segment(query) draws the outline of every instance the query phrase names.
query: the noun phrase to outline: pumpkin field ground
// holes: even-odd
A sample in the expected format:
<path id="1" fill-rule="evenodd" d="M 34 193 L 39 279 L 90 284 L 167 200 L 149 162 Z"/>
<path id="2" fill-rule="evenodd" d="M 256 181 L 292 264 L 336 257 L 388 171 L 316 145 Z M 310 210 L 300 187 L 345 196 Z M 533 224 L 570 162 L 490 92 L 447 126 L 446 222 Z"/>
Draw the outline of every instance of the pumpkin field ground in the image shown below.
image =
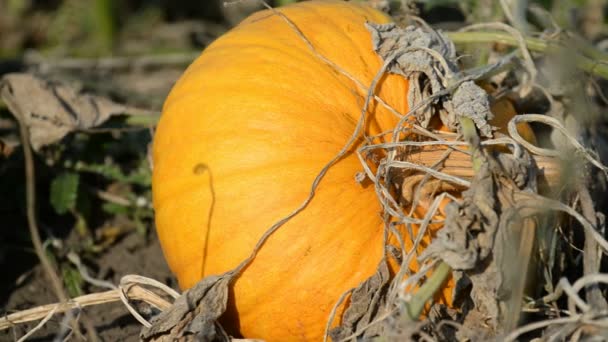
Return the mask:
<path id="1" fill-rule="evenodd" d="M 104 274 L 103 278 L 113 283 L 119 283 L 122 275 L 131 274 L 137 274 L 156 279 L 176 288 L 176 282 L 165 263 L 158 241 L 152 231 L 148 237 L 135 233 L 129 234 L 115 243 L 107 250 L 99 256 L 95 263 L 90 266 Z M 14 274 L 20 274 L 19 280 L 11 276 L 2 278 L 2 287 L 12 289 L 3 293 L 1 300 L 4 307 L 14 310 L 20 310 L 55 302 L 56 298 L 49 286 L 43 269 L 39 266 L 32 266 L 28 269 L 23 269 L 18 266 L 28 266 L 20 263 L 6 263 L 15 266 Z M 141 330 L 141 325 L 124 309 L 124 305 L 118 302 L 89 307 L 83 311 L 82 315 L 95 327 L 100 339 L 104 341 L 136 341 Z M 52 340 L 61 329 L 61 316 L 50 321 L 29 340 L 34 341 L 45 341 Z M 37 323 L 20 325 L 13 329 L 0 331 L 0 341 L 12 341 L 30 331 Z M 102 289 L 90 288 L 86 291 L 94 292 Z"/>
<path id="2" fill-rule="evenodd" d="M 226 7 L 223 0 L 166 0 L 153 1 L 131 0 L 0 0 L 0 341 L 62 341 L 140 341 L 143 325 L 169 311 L 180 287 L 162 252 L 172 235 L 156 229 L 152 190 L 152 142 L 164 101 L 183 72 L 207 46 L 264 5 L 255 0 L 243 0 Z M 434 306 L 430 313 L 422 303 L 412 310 L 408 303 L 440 296 L 400 294 L 393 299 L 402 301 L 401 310 L 377 331 L 393 333 L 377 341 L 425 340 L 448 341 L 510 336 L 525 341 L 545 335 L 560 340 L 608 338 L 608 262 L 608 230 L 605 223 L 608 206 L 608 98 L 608 32 L 608 0 L 479 0 L 455 1 L 360 0 L 389 13 L 398 22 L 416 22 L 418 16 L 454 41 L 457 56 L 445 63 L 469 68 L 497 106 L 517 114 L 538 113 L 556 118 L 585 145 L 556 157 L 560 162 L 546 163 L 550 156 L 534 159 L 528 171 L 540 167 L 560 169 L 538 183 L 509 174 L 513 192 L 496 190 L 496 199 L 537 205 L 533 223 L 525 216 L 522 231 L 537 223 L 533 254 L 522 260 L 513 244 L 498 251 L 507 262 L 501 265 L 491 257 L 460 273 L 465 295 Z M 447 261 L 463 256 L 437 248 L 426 254 L 429 270 L 408 291 L 444 286 L 454 266 Z M 516 125 L 524 143 L 532 141 L 547 149 L 555 147 L 557 128 L 539 118 L 537 122 Z M 472 124 L 474 135 L 462 128 L 469 121 L 458 121 L 463 149 L 471 148 L 470 168 L 461 177 L 469 182 L 481 173 L 475 159 L 482 126 Z M 518 303 L 499 302 L 496 283 L 502 281 L 522 287 Z M 423 179 L 423 173 L 402 173 L 395 182 L 400 206 L 419 195 L 406 192 L 409 174 Z M 380 168 L 373 161 L 354 176 L 352 182 L 373 188 L 370 174 Z M 513 185 L 523 179 L 545 197 L 529 197 Z M 363 307 L 377 317 L 384 299 Z M 491 23 L 483 27 L 464 32 L 459 28 L 480 23 Z M 267 1 L 277 8 L 300 0 Z M 456 328 L 438 323 L 444 319 L 460 320 Z M 207 175 L 206 165 L 198 163 L 192 172 Z M 517 32 L 541 28 L 543 33 L 519 36 Z M 488 317 L 507 306 L 507 318 Z M 475 246 L 496 253 L 493 242 Z M 532 282 L 519 282 L 525 266 Z M 485 201 L 483 190 L 480 199 L 470 195 L 467 204 Z M 441 191 L 461 193 L 462 187 L 444 187 Z M 500 3 L 513 3 L 512 11 L 506 14 Z M 504 272 L 498 276 L 488 271 L 490 264 Z M 371 302 L 376 290 L 372 289 L 362 298 Z M 443 278 L 432 278 L 440 266 L 445 273 Z M 365 335 L 355 321 L 349 329 Z M 523 24 L 519 5 L 527 4 Z M 406 255 L 391 249 L 395 261 Z M 412 209 L 411 215 L 422 221 L 423 215 Z M 511 209 L 501 201 L 496 211 Z M 488 167 L 489 178 L 496 177 L 496 170 Z M 68 298 L 83 300 L 58 305 Z M 521 326 L 536 323 L 540 325 L 527 330 Z M 412 319 L 422 313 L 423 324 Z M 506 122 L 502 122 L 501 133 L 507 133 Z M 431 145 L 431 139 L 413 142 Z M 341 337 L 354 333 L 344 328 Z M 297 52 L 284 54 L 303 59 Z M 481 66 L 499 66 L 489 71 Z M 520 49 L 523 40 L 528 50 Z"/>

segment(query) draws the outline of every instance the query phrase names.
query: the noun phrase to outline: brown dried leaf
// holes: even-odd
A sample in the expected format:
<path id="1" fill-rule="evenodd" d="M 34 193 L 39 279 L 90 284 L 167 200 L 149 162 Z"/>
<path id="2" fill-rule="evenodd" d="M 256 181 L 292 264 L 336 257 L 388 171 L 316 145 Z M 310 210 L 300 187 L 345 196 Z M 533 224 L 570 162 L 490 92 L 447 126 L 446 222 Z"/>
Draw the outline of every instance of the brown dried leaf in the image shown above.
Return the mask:
<path id="1" fill-rule="evenodd" d="M 487 122 L 495 117 L 491 111 L 488 94 L 480 87 L 472 81 L 468 81 L 462 83 L 456 90 L 452 96 L 452 100 L 445 104 L 447 111 L 440 111 L 442 122 L 451 128 L 457 126 L 457 117 L 467 117 L 473 120 L 482 135 L 488 137 L 492 137 L 492 126 Z M 449 115 L 446 113 L 454 113 L 455 116 Z"/>
<path id="2" fill-rule="evenodd" d="M 484 153 L 480 157 L 483 161 L 472 182 L 471 188 L 463 193 L 463 203 L 450 203 L 446 208 L 446 222 L 444 228 L 438 233 L 438 237 L 424 253 L 422 257 L 433 255 L 440 258 L 456 270 L 463 270 L 472 283 L 471 296 L 475 308 L 467 314 L 482 316 L 489 336 L 499 334 L 505 329 L 512 329 L 518 321 L 525 284 L 526 273 L 534 239 L 534 222 L 529 217 L 533 215 L 532 211 L 523 211 L 517 205 L 514 194 L 523 191 L 537 192 L 536 176 L 537 170 L 532 158 L 522 151 L 521 157 L 502 153 L 495 157 Z M 467 322 L 476 326 L 477 322 L 465 319 L 465 328 Z M 478 331 L 480 327 L 474 326 L 468 331 Z"/>
<path id="3" fill-rule="evenodd" d="M 443 70 L 442 64 L 425 50 L 434 50 L 444 58 L 449 71 L 454 72 L 458 70 L 456 62 L 456 51 L 453 43 L 442 34 L 436 31 L 428 32 L 412 25 L 402 29 L 393 23 L 385 24 L 379 24 L 367 23 L 366 26 L 372 35 L 373 48 L 384 61 L 397 54 L 395 61 L 389 68 L 390 73 L 399 74 L 407 78 L 414 73 L 422 72 L 429 77 L 434 94 L 444 88 L 442 79 L 448 70 Z"/>
<path id="4" fill-rule="evenodd" d="M 388 67 L 388 72 L 404 76 L 415 86 L 410 86 L 408 90 L 408 102 L 409 108 L 417 108 L 413 113 L 421 127 L 428 127 L 433 116 L 437 113 L 443 124 L 453 131 L 457 131 L 459 124 L 458 117 L 467 117 L 472 119 L 483 136 L 492 138 L 492 126 L 487 122 L 493 118 L 487 93 L 469 78 L 465 78 L 459 73 L 454 44 L 442 33 L 426 27 L 409 26 L 405 28 L 399 28 L 395 23 L 381 25 L 368 23 L 366 25 L 372 36 L 373 49 L 384 61 L 394 60 Z M 432 103 L 440 106 L 424 105 L 430 97 L 434 97 Z M 469 75 L 474 78 L 483 76 L 483 72 L 478 75 Z M 447 97 L 446 90 L 453 95 Z"/>
<path id="5" fill-rule="evenodd" d="M 455 270 L 470 270 L 477 266 L 479 261 L 483 260 L 491 254 L 496 232 L 501 224 L 507 224 L 501 220 L 511 219 L 507 215 L 501 216 L 501 212 L 505 212 L 514 205 L 508 201 L 512 198 L 511 193 L 522 189 L 536 190 L 536 166 L 529 154 L 522 152 L 523 156 L 517 156 L 506 154 L 499 154 L 496 158 L 486 155 L 480 169 L 475 175 L 469 190 L 463 192 L 463 199 L 462 203 L 451 202 L 446 208 L 446 220 L 445 227 L 439 232 L 438 236 L 425 252 L 425 256 L 435 254 L 445 261 Z"/>
<path id="6" fill-rule="evenodd" d="M 438 32 L 427 32 L 421 28 L 410 26 L 402 29 L 393 23 L 385 24 L 379 24 L 367 23 L 366 25 L 372 36 L 372 45 L 377 54 L 384 60 L 395 58 L 394 62 L 389 66 L 388 72 L 405 76 L 412 84 L 419 85 L 408 88 L 408 103 L 410 108 L 415 108 L 428 97 L 445 89 L 443 82 L 446 72 L 453 72 L 457 71 L 454 44 Z M 424 106 L 413 112 L 422 127 L 427 127 L 434 113 L 432 106 Z M 450 70 L 444 70 L 440 62 L 427 52 L 433 50 L 443 57 L 446 65 Z"/>
<path id="7" fill-rule="evenodd" d="M 83 94 L 72 88 L 67 86 L 46 81 L 29 74 L 14 73 L 5 75 L 0 81 L 0 96 L 7 105 L 9 109 L 18 120 L 29 128 L 31 144 L 34 150 L 38 150 L 44 146 L 57 142 L 70 132 L 98 126 L 114 115 L 125 113 L 125 107 L 108 99 L 91 95 Z"/>
<path id="8" fill-rule="evenodd" d="M 341 341 L 348 338 L 356 332 L 363 332 L 357 338 L 369 339 L 381 334 L 383 329 L 383 325 L 379 324 L 368 326 L 385 311 L 381 310 L 385 307 L 387 287 L 390 281 L 390 274 L 386 260 L 382 260 L 379 265 L 376 273 L 358 286 L 353 292 L 350 299 L 350 304 L 343 316 L 343 321 L 341 325 L 332 329 L 329 334 L 333 341 Z"/>
<path id="9" fill-rule="evenodd" d="M 205 278 L 177 299 L 169 310 L 165 311 L 154 319 L 150 328 L 144 328 L 139 337 L 144 341 L 230 341 L 229 337 L 217 322 L 220 316 L 226 311 L 229 287 L 233 277 L 233 273 L 227 273 L 220 276 L 210 276 Z"/>

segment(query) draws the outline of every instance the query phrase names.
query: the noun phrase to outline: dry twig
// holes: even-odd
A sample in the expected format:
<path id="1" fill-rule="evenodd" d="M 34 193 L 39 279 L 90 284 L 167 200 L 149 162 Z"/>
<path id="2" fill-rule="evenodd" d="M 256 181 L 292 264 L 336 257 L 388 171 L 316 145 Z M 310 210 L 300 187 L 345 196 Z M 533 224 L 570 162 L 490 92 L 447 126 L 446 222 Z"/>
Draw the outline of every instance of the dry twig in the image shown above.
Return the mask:
<path id="1" fill-rule="evenodd" d="M 145 302 L 162 311 L 170 307 L 171 303 L 167 302 L 164 298 L 145 288 L 144 286 L 152 286 L 158 288 L 171 297 L 176 298 L 180 295 L 165 285 L 152 279 L 133 275 L 129 275 L 122 278 L 119 286 L 112 290 L 80 296 L 63 302 L 52 304 L 44 305 L 10 314 L 0 318 L 0 330 L 11 328 L 15 325 L 43 319 L 43 323 L 47 321 L 54 315 L 76 309 L 80 309 L 89 306 L 121 301 L 131 310 L 133 310 L 128 302 L 132 300 L 137 300 Z"/>

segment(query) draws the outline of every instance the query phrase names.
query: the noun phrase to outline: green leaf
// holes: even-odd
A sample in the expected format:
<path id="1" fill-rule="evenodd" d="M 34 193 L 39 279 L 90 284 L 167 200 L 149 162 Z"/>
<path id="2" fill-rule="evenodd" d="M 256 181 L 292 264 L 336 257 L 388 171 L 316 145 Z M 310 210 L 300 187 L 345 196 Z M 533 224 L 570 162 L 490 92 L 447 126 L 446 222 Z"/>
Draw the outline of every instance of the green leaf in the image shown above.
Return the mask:
<path id="1" fill-rule="evenodd" d="M 64 214 L 75 207 L 78 195 L 79 177 L 78 173 L 65 172 L 53 179 L 50 189 L 50 202 L 56 212 L 61 215 Z"/>
<path id="2" fill-rule="evenodd" d="M 96 0 L 94 4 L 93 16 L 94 26 L 93 33 L 95 37 L 107 52 L 111 49 L 115 36 L 117 30 L 114 9 L 115 8 L 113 0 Z"/>
<path id="3" fill-rule="evenodd" d="M 122 215 L 120 214 L 127 215 L 129 212 L 129 207 L 123 206 L 119 204 L 115 203 L 107 202 L 102 204 L 102 207 L 103 211 L 111 215 Z"/>
<path id="4" fill-rule="evenodd" d="M 29 6 L 29 1 L 21 0 L 8 0 L 6 3 L 7 11 L 8 15 L 13 17 L 20 18 L 27 10 Z"/>
<path id="5" fill-rule="evenodd" d="M 459 5 L 461 1 L 457 0 L 425 0 L 427 1 L 423 1 L 425 11 L 429 11 L 437 7 L 448 6 L 455 6 Z"/>
<path id="6" fill-rule="evenodd" d="M 275 0 L 276 7 L 284 6 L 289 4 L 297 2 L 297 0 L 277 0 L 276 2 Z"/>
<path id="7" fill-rule="evenodd" d="M 144 157 L 140 162 L 139 166 L 129 174 L 125 174 L 118 165 L 113 163 L 95 164 L 88 164 L 81 162 L 76 163 L 74 167 L 75 170 L 81 172 L 88 172 L 98 174 L 108 179 L 130 184 L 135 184 L 143 186 L 151 186 L 151 171 Z"/>
<path id="8" fill-rule="evenodd" d="M 80 273 L 74 268 L 69 266 L 62 269 L 62 276 L 64 284 L 69 296 L 72 298 L 79 296 L 83 294 L 82 288 L 84 284 L 84 281 Z"/>

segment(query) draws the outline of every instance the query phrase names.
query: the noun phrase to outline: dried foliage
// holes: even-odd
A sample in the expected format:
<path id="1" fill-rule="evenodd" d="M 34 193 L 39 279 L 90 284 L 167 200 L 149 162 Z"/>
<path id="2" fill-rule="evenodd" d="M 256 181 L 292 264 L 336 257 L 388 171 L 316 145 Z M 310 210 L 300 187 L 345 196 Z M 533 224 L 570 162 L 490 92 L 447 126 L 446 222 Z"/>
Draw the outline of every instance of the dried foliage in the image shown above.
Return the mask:
<path id="1" fill-rule="evenodd" d="M 56 142 L 71 132 L 99 126 L 112 116 L 125 113 L 126 108 L 122 105 L 115 103 L 104 98 L 81 94 L 68 87 L 47 82 L 28 74 L 10 74 L 3 77 L 0 86 L 0 94 L 12 113 L 16 115 L 21 124 L 26 126 L 29 131 L 31 144 L 36 151 L 45 146 Z"/>

